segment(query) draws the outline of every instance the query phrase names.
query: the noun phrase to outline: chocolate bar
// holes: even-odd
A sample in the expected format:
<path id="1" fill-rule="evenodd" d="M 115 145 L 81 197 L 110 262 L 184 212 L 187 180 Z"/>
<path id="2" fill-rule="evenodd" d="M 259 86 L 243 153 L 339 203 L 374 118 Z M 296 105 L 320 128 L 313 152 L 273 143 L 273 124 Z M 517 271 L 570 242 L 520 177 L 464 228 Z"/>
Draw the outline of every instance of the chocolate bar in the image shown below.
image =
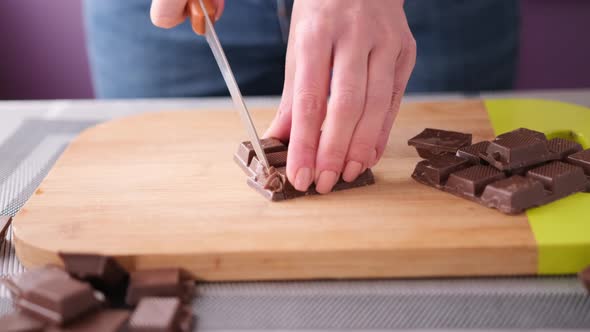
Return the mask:
<path id="1" fill-rule="evenodd" d="M 36 319 L 24 313 L 20 312 L 16 312 L 11 314 L 5 315 L 0 317 L 0 330 L 6 332 L 43 332 L 47 323 Z"/>
<path id="2" fill-rule="evenodd" d="M 2 244 L 6 237 L 7 232 L 12 220 L 12 217 L 8 216 L 0 216 L 0 245 Z"/>
<path id="3" fill-rule="evenodd" d="M 179 269 L 160 269 L 136 271 L 131 273 L 129 286 L 127 292 L 126 303 L 131 306 L 135 306 L 143 297 L 176 297 L 180 298 L 186 302 L 191 301 L 195 291 L 195 286 L 193 280 L 186 271 Z"/>
<path id="4" fill-rule="evenodd" d="M 590 265 L 578 273 L 578 276 L 582 284 L 586 289 L 589 295 L 590 295 Z"/>
<path id="5" fill-rule="evenodd" d="M 253 148 L 250 142 L 245 142 L 241 143 L 234 157 L 235 161 L 244 171 L 248 177 L 247 184 L 269 200 L 274 201 L 281 201 L 309 195 L 314 195 L 318 194 L 313 184 L 306 192 L 297 191 L 286 177 L 286 167 L 288 152 L 288 146 L 277 140 L 271 139 L 265 141 L 264 148 L 270 167 L 267 171 L 255 155 Z M 359 175 L 355 181 L 351 182 L 347 182 L 340 178 L 331 191 L 337 191 L 355 188 L 374 184 L 374 178 L 372 170 L 368 169 Z"/>
<path id="6" fill-rule="evenodd" d="M 12 277 L 3 281 L 3 282 L 14 298 L 19 298 L 24 294 L 38 287 L 38 285 L 48 280 L 57 279 L 66 279 L 70 278 L 68 274 L 57 266 L 48 265 L 40 268 L 32 269 L 17 276 Z"/>
<path id="7" fill-rule="evenodd" d="M 418 153 L 422 158 L 427 159 L 443 154 L 450 153 L 455 154 L 459 148 L 465 147 L 472 144 L 472 135 L 458 132 L 426 128 L 425 130 L 408 141 L 408 145 L 415 147 Z"/>
<path id="8" fill-rule="evenodd" d="M 119 305 L 123 303 L 128 280 L 128 273 L 118 262 L 111 257 L 93 254 L 58 253 L 64 263 L 66 271 L 72 276 L 77 279 L 89 282 L 94 288 L 102 292 L 112 304 Z"/>
<path id="9" fill-rule="evenodd" d="M 128 310 L 116 309 L 104 309 L 85 316 L 71 323 L 66 327 L 50 326 L 45 332 L 124 332 L 130 313 Z"/>
<path id="10" fill-rule="evenodd" d="M 95 295 L 94 291 L 90 285 L 70 278 L 54 278 L 39 283 L 32 289 L 22 294 L 16 303 L 20 309 L 30 315 L 53 324 L 62 325 L 72 321 L 82 315 L 97 309 L 101 303 Z"/>
<path id="11" fill-rule="evenodd" d="M 180 331 L 184 332 L 192 331 L 193 326 L 192 321 L 192 316 L 188 310 L 182 307 L 181 301 L 177 298 L 171 297 L 145 297 L 138 304 L 130 319 L 128 330 L 130 332 L 146 332 L 144 331 L 157 332 Z"/>
<path id="12" fill-rule="evenodd" d="M 442 149 L 436 145 L 438 141 L 445 142 L 445 134 L 452 137 L 449 141 L 454 140 L 457 134 L 442 130 L 428 129 L 428 137 L 437 137 L 430 146 L 416 144 L 417 138 L 411 139 L 408 144 L 422 148 L 432 148 L 436 152 L 423 154 L 430 156 L 416 165 L 412 177 L 419 182 L 496 209 L 508 214 L 518 214 L 529 208 L 542 205 L 581 191 L 590 190 L 590 150 L 582 150 L 581 145 L 561 138 L 556 138 L 548 141 L 542 133 L 522 128 L 501 135 L 491 142 L 484 141 L 458 148 L 454 156 L 449 152 L 441 153 Z M 424 132 L 416 137 L 424 136 Z"/>

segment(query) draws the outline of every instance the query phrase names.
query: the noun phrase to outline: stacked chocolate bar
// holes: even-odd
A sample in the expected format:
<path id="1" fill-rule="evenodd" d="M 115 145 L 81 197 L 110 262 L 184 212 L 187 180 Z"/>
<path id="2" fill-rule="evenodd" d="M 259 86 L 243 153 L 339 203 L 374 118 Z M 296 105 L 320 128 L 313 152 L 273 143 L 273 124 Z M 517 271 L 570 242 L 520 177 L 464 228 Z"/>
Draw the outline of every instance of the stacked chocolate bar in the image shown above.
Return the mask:
<path id="1" fill-rule="evenodd" d="M 308 195 L 318 194 L 313 185 L 305 192 L 297 191 L 286 178 L 286 169 L 288 146 L 276 139 L 261 139 L 261 144 L 270 166 L 268 170 L 263 167 L 256 157 L 252 144 L 248 141 L 242 142 L 234 156 L 234 160 L 246 174 L 248 177 L 247 184 L 268 199 L 272 201 L 280 201 Z M 344 190 L 374 184 L 374 179 L 372 170 L 368 169 L 352 182 L 346 182 L 341 178 L 334 187 L 332 191 Z"/>
<path id="2" fill-rule="evenodd" d="M 29 271 L 19 276 L 5 280 L 4 284 L 9 290 L 18 309 L 16 313 L 0 318 L 0 331 L 7 331 L 127 331 L 131 332 L 148 331 L 193 331 L 194 319 L 190 305 L 195 293 L 195 285 L 192 277 L 182 269 L 166 269 L 138 271 L 129 273 L 112 258 L 99 255 L 85 254 L 60 254 L 65 266 L 65 270 L 56 266 L 47 266 Z"/>
<path id="3" fill-rule="evenodd" d="M 472 135 L 468 134 L 429 128 L 408 141 L 408 145 L 416 147 L 418 153 L 424 160 L 416 165 L 412 177 L 419 182 L 496 209 L 508 214 L 518 214 L 530 208 L 546 204 L 581 191 L 590 191 L 590 150 L 584 150 L 580 144 L 561 138 L 547 139 L 543 133 L 523 128 L 500 135 L 492 141 L 484 141 L 472 144 Z"/>

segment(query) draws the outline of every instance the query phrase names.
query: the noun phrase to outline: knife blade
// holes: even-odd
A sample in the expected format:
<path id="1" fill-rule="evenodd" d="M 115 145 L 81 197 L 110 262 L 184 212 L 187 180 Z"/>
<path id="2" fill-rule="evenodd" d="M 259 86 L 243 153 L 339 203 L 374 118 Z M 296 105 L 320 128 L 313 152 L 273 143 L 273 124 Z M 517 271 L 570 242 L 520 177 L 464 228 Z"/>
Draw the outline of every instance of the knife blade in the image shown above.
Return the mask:
<path id="1" fill-rule="evenodd" d="M 246 128 L 247 133 L 258 159 L 267 170 L 269 168 L 269 164 L 263 149 L 257 132 L 238 85 L 227 59 L 210 18 L 207 14 L 207 9 L 202 0 L 197 0 L 204 15 L 205 25 L 205 36 L 215 58 L 231 96 L 234 106 L 238 110 L 241 119 Z"/>

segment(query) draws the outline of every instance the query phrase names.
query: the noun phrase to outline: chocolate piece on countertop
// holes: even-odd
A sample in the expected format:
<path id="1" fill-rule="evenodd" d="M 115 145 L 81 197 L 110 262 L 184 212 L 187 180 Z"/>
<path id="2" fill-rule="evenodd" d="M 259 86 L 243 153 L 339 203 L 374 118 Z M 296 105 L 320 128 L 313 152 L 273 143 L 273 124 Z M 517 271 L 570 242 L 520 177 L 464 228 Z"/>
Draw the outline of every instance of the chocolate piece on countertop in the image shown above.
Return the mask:
<path id="1" fill-rule="evenodd" d="M 16 312 L 4 316 L 0 316 L 0 331 L 7 332 L 41 332 L 45 330 L 46 323 L 21 312 Z"/>
<path id="2" fill-rule="evenodd" d="M 527 177 L 537 180 L 543 184 L 546 190 L 550 191 L 555 197 L 564 197 L 579 191 L 583 191 L 586 186 L 586 178 L 581 168 L 577 166 L 561 162 L 562 161 L 554 161 L 547 164 L 532 169 L 527 172 Z"/>
<path id="3" fill-rule="evenodd" d="M 5 239 L 7 232 L 12 220 L 12 217 L 8 216 L 0 216 L 0 245 L 2 244 Z"/>
<path id="4" fill-rule="evenodd" d="M 4 285 L 8 288 L 14 298 L 17 298 L 37 287 L 39 284 L 48 280 L 57 279 L 69 279 L 70 277 L 67 273 L 57 266 L 48 265 L 40 268 L 35 268 L 16 276 L 11 277 L 3 281 Z"/>
<path id="5" fill-rule="evenodd" d="M 249 175 L 249 171 L 248 168 L 250 164 L 255 156 L 255 152 L 251 142 L 245 141 L 240 144 L 237 151 L 234 155 L 234 160 L 242 169 L 245 173 Z M 273 138 L 268 138 L 266 139 L 261 139 L 260 141 L 264 152 L 268 154 L 287 150 L 287 146 L 277 139 Z"/>
<path id="6" fill-rule="evenodd" d="M 555 159 L 562 160 L 571 155 L 578 152 L 583 150 L 581 145 L 573 141 L 561 138 L 555 138 L 548 141 L 547 144 L 548 148 L 551 153 L 555 154 Z"/>
<path id="7" fill-rule="evenodd" d="M 472 139 L 472 135 L 458 132 L 427 128 L 419 134 L 408 141 L 408 145 L 413 146 L 417 149 L 419 155 L 424 159 L 428 159 L 434 156 L 444 154 L 446 153 L 455 154 L 459 148 L 471 145 Z"/>
<path id="8" fill-rule="evenodd" d="M 423 160 L 418 163 L 412 176 L 415 179 L 426 184 L 438 187 L 443 186 L 451 173 L 464 169 L 470 166 L 468 160 L 452 155 L 442 155 L 440 156 L 435 156 L 427 160 Z"/>
<path id="9" fill-rule="evenodd" d="M 185 298 L 186 292 L 194 292 L 194 283 L 192 287 L 185 281 L 192 280 L 190 276 L 186 271 L 179 269 L 168 268 L 166 269 L 156 269 L 135 271 L 130 274 L 130 280 L 127 292 L 126 303 L 131 306 L 136 305 L 143 297 L 174 297 Z"/>
<path id="10" fill-rule="evenodd" d="M 32 289 L 22 294 L 16 303 L 19 308 L 25 312 L 35 317 L 54 324 L 62 325 L 72 321 L 98 308 L 101 304 L 94 291 L 89 284 L 81 282 L 71 278 L 54 278 L 39 283 Z"/>
<path id="11" fill-rule="evenodd" d="M 590 295 L 590 265 L 578 273 L 578 276 L 583 285 L 586 289 L 589 295 Z"/>
<path id="12" fill-rule="evenodd" d="M 86 254 L 58 253 L 64 263 L 66 271 L 75 278 L 86 281 L 91 283 L 94 288 L 101 291 L 112 304 L 119 305 L 123 303 L 128 281 L 128 273 L 114 258 L 95 254 Z"/>
<path id="13" fill-rule="evenodd" d="M 481 153 L 485 152 L 490 143 L 489 141 L 482 141 L 477 143 L 458 149 L 456 156 L 469 160 L 473 164 L 481 164 L 479 163 L 488 164 L 480 158 Z"/>
<path id="14" fill-rule="evenodd" d="M 47 332 L 123 332 L 130 315 L 130 311 L 121 309 L 104 309 L 91 314 L 86 315 L 70 323 L 64 327 L 52 326 L 45 331 Z"/>
<path id="15" fill-rule="evenodd" d="M 542 140 L 538 135 L 531 131 L 518 130 L 500 135 L 490 143 L 485 152 L 481 153 L 480 157 L 499 170 L 504 171 L 509 171 L 530 166 L 550 160 L 556 159 L 555 154 L 550 152 L 544 134 Z"/>
<path id="16" fill-rule="evenodd" d="M 542 184 L 538 181 L 518 175 L 515 175 L 499 181 L 493 182 L 486 186 L 481 197 L 482 204 L 508 214 L 517 214 L 523 212 L 527 209 L 542 204 L 547 195 Z"/>
<path id="17" fill-rule="evenodd" d="M 181 303 L 179 299 L 174 297 L 146 297 L 139 302 L 129 321 L 128 331 L 131 332 L 174 332 L 179 330 L 180 320 L 183 311 Z"/>

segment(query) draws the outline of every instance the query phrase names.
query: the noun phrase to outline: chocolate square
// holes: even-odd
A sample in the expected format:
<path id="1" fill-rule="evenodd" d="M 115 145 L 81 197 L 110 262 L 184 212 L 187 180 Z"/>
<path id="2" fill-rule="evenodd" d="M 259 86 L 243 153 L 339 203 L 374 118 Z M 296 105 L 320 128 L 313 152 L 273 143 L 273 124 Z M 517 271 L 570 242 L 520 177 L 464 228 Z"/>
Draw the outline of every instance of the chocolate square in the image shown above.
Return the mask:
<path id="1" fill-rule="evenodd" d="M 48 265 L 40 268 L 35 268 L 27 271 L 19 275 L 11 277 L 3 281 L 3 283 L 11 293 L 14 298 L 17 298 L 36 288 L 39 284 L 51 279 L 69 279 L 70 277 L 67 273 L 57 266 Z"/>
<path id="2" fill-rule="evenodd" d="M 581 151 L 571 155 L 567 157 L 567 162 L 575 165 L 581 167 L 584 171 L 586 175 L 590 176 L 590 149 L 586 149 L 588 150 Z"/>
<path id="3" fill-rule="evenodd" d="M 510 214 L 520 213 L 527 209 L 540 204 L 544 201 L 546 194 L 542 183 L 533 179 L 524 177 L 519 175 L 515 175 L 505 179 L 490 183 L 485 188 L 481 197 L 482 203 L 489 207 L 495 208 L 505 213 Z"/>
<path id="4" fill-rule="evenodd" d="M 520 135 L 533 137 L 541 140 L 545 140 L 546 142 L 546 136 L 544 133 L 526 128 L 519 128 L 508 132 L 504 133 L 497 136 L 497 138 L 502 138 L 509 137 L 515 135 Z"/>
<path id="5" fill-rule="evenodd" d="M 178 321 L 181 316 L 182 309 L 180 300 L 178 298 L 170 297 L 146 297 L 139 302 L 129 321 L 128 332 L 144 332 L 148 331 L 153 332 L 159 332 L 178 331 L 179 323 Z"/>
<path id="6" fill-rule="evenodd" d="M 408 141 L 408 145 L 413 146 L 417 149 L 418 153 L 422 158 L 426 159 L 446 153 L 455 154 L 459 148 L 470 145 L 472 140 L 472 135 L 458 132 L 435 129 L 427 128 L 419 134 Z"/>
<path id="7" fill-rule="evenodd" d="M 573 141 L 561 138 L 555 138 L 548 141 L 547 145 L 550 152 L 555 154 L 555 159 L 563 160 L 570 155 L 583 150 L 581 145 Z"/>
<path id="8" fill-rule="evenodd" d="M 483 141 L 458 149 L 456 156 L 469 160 L 473 164 L 479 164 L 483 162 L 480 156 L 480 154 L 486 151 L 488 146 L 490 145 L 490 141 Z"/>
<path id="9" fill-rule="evenodd" d="M 53 326 L 49 327 L 45 332 L 124 332 L 130 315 L 129 310 L 117 309 L 104 309 L 84 316 L 70 323 L 65 327 L 61 328 Z"/>
<path id="10" fill-rule="evenodd" d="M 569 164 L 559 161 L 554 161 L 542 166 L 532 169 L 527 172 L 527 177 L 529 177 L 539 181 L 543 184 L 546 190 L 550 191 L 555 195 L 562 196 L 571 194 L 585 189 L 586 183 L 586 178 L 583 171 L 580 167 Z"/>
<path id="11" fill-rule="evenodd" d="M 187 272 L 181 269 L 171 269 L 158 269 L 135 271 L 130 274 L 130 280 L 127 292 L 126 303 L 131 306 L 136 305 L 143 297 L 181 297 L 187 292 L 185 280 L 191 280 Z"/>
<path id="12" fill-rule="evenodd" d="M 488 184 L 505 178 L 505 174 L 490 166 L 476 165 L 451 174 L 450 175 L 444 189 L 457 194 L 467 196 L 479 196 Z"/>
<path id="13" fill-rule="evenodd" d="M 242 169 L 246 174 L 250 174 L 248 168 L 251 162 L 255 155 L 255 151 L 250 141 L 245 141 L 240 144 L 237 151 L 234 156 L 234 160 Z M 260 142 L 263 149 L 265 153 L 272 153 L 287 150 L 287 146 L 277 139 L 273 138 L 269 138 L 265 139 L 261 139 Z"/>
<path id="14" fill-rule="evenodd" d="M 34 318 L 21 312 L 16 312 L 6 315 L 0 316 L 0 330 L 7 332 L 43 332 L 45 328 L 46 323 L 40 320 Z"/>
<path id="15" fill-rule="evenodd" d="M 444 185 L 450 174 L 470 166 L 468 160 L 452 155 L 440 155 L 427 160 L 424 160 L 418 163 L 412 176 L 415 179 L 426 184 L 439 187 Z"/>
<path id="16" fill-rule="evenodd" d="M 487 148 L 480 156 L 496 168 L 503 171 L 508 171 L 532 165 L 549 160 L 554 156 L 548 149 L 546 139 L 540 139 L 538 135 L 530 131 L 518 130 L 501 135 L 494 139 Z"/>

